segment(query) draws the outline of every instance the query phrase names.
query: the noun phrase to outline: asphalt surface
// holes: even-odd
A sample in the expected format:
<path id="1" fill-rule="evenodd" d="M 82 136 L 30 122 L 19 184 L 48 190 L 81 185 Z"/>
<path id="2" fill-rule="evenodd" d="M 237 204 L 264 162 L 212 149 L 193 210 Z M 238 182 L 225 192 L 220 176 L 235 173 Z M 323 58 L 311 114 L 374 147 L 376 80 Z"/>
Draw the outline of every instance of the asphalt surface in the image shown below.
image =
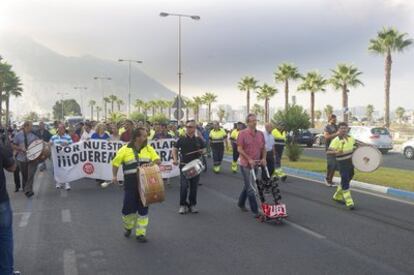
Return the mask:
<path id="1" fill-rule="evenodd" d="M 286 183 L 281 184 L 281 192 L 289 214 L 288 220 L 279 225 L 272 223 L 259 223 L 248 213 L 241 212 L 236 206 L 236 200 L 242 187 L 240 175 L 231 174 L 227 166 L 222 174 L 214 175 L 210 172 L 203 174 L 198 199 L 199 214 L 178 215 L 179 184 L 177 180 L 172 180 L 166 191 L 166 202 L 150 207 L 150 223 L 148 231 L 149 242 L 143 245 L 123 236 L 120 213 L 123 191 L 118 186 L 111 186 L 106 189 L 99 188 L 93 180 L 82 180 L 72 183 L 72 191 L 55 190 L 52 176 L 47 172 L 37 173 L 34 199 L 26 199 L 22 193 L 13 193 L 13 184 L 8 185 L 14 213 L 15 267 L 24 274 L 174 274 L 414 274 L 414 204 L 392 200 L 353 191 L 356 210 L 350 211 L 330 200 L 334 189 L 312 182 L 291 177 Z"/>
<path id="2" fill-rule="evenodd" d="M 383 154 L 383 162 L 382 166 L 385 167 L 401 169 L 413 171 L 414 169 L 414 161 L 412 160 L 406 159 L 401 153 L 397 152 L 388 152 L 387 154 Z M 310 148 L 304 148 L 304 155 L 306 156 L 320 158 L 324 158 L 325 160 L 326 156 L 325 149 L 320 147 L 314 147 Z"/>

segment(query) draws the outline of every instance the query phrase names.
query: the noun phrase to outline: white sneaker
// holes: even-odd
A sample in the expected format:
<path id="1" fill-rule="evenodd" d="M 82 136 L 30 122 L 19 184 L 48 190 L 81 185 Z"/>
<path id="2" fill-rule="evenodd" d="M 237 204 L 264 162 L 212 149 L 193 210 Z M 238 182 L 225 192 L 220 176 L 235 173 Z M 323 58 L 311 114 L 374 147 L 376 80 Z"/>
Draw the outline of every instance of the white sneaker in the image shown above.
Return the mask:
<path id="1" fill-rule="evenodd" d="M 56 189 L 60 189 L 61 188 L 61 184 L 60 183 L 56 183 Z"/>
<path id="2" fill-rule="evenodd" d="M 65 189 L 67 190 L 71 190 L 71 188 L 70 183 L 66 182 L 65 185 Z"/>
<path id="3" fill-rule="evenodd" d="M 186 214 L 187 212 L 187 207 L 185 206 L 180 206 L 178 213 L 181 214 Z"/>

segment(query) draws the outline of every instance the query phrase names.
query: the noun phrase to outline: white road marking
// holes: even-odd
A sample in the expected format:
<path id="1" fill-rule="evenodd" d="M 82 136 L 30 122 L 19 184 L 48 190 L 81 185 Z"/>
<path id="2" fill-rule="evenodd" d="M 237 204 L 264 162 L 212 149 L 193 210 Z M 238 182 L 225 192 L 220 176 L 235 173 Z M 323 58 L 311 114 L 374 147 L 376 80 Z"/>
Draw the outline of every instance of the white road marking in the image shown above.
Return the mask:
<path id="1" fill-rule="evenodd" d="M 71 221 L 71 213 L 69 209 L 64 209 L 61 211 L 62 217 L 62 222 L 65 223 L 70 223 Z"/>
<path id="2" fill-rule="evenodd" d="M 74 250 L 70 249 L 65 249 L 63 253 L 63 265 L 64 275 L 77 275 L 78 273 L 77 265 L 76 260 L 76 255 Z"/>
<path id="3" fill-rule="evenodd" d="M 326 239 L 326 237 L 318 233 L 304 227 L 300 225 L 287 220 L 284 220 L 283 223 L 285 223 L 303 232 L 319 239 Z"/>
<path id="4" fill-rule="evenodd" d="M 29 219 L 31 215 L 31 212 L 23 212 L 22 215 L 19 225 L 19 227 L 26 227 L 28 225 Z"/>

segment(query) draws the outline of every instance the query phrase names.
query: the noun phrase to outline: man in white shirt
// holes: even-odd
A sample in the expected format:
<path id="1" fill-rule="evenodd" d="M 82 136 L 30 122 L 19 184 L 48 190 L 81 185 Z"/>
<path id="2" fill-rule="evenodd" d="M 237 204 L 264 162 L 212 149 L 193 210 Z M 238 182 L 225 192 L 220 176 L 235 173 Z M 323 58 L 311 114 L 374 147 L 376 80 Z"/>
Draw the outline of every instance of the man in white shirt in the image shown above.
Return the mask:
<path id="1" fill-rule="evenodd" d="M 82 135 L 81 134 L 80 141 L 88 140 L 91 139 L 92 135 L 96 132 L 92 129 L 92 127 L 90 123 L 85 123 Z"/>
<path id="2" fill-rule="evenodd" d="M 274 164 L 275 156 L 275 142 L 274 138 L 272 134 L 273 126 L 271 123 L 266 123 L 265 126 L 264 136 L 265 140 L 266 156 L 267 166 L 269 173 L 269 175 L 272 175 L 274 171 L 275 167 L 275 162 Z M 267 173 L 262 174 L 265 176 L 266 174 Z"/>

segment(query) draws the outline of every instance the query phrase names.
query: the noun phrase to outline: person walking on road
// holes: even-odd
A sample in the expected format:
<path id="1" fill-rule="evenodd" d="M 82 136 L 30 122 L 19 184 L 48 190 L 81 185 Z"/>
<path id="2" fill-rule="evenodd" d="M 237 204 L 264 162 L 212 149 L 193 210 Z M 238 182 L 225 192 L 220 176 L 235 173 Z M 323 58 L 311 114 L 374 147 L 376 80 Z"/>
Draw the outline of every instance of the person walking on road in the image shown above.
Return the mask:
<path id="1" fill-rule="evenodd" d="M 58 127 L 57 134 L 52 136 L 51 140 L 50 141 L 50 145 L 54 146 L 58 145 L 59 146 L 67 146 L 73 143 L 72 139 L 71 138 L 66 132 L 65 125 L 61 123 Z M 56 188 L 59 189 L 64 185 L 65 189 L 69 191 L 70 189 L 71 191 L 71 187 L 69 182 L 64 183 L 56 182 Z"/>
<path id="2" fill-rule="evenodd" d="M 4 169 L 10 172 L 14 172 L 16 165 L 13 157 L 13 153 L 11 148 L 0 143 L 0 274 L 10 275 L 15 274 L 20 274 L 19 272 L 14 270 L 13 243 L 13 214 L 8 195 L 6 187 L 6 178 L 4 173 Z"/>
<path id="3" fill-rule="evenodd" d="M 148 214 L 149 208 L 144 206 L 139 195 L 138 184 L 137 169 L 141 166 L 147 165 L 160 164 L 160 158 L 154 148 L 147 143 L 148 135 L 145 128 L 139 127 L 131 131 L 131 141 L 119 149 L 115 157 L 112 161 L 112 182 L 119 185 L 117 176 L 119 168 L 122 165 L 124 176 L 124 198 L 122 210 L 122 217 L 124 229 L 124 236 L 128 238 L 135 227 L 136 240 L 142 243 L 147 242 L 146 232 L 149 221 Z"/>
<path id="4" fill-rule="evenodd" d="M 200 175 L 197 176 L 190 179 L 186 179 L 182 172 L 182 168 L 188 163 L 196 159 L 201 158 L 203 151 L 204 153 L 205 145 L 201 137 L 197 137 L 195 134 L 196 128 L 196 124 L 194 120 L 189 120 L 186 124 L 186 132 L 185 136 L 180 137 L 175 144 L 173 150 L 173 164 L 176 165 L 180 164 L 180 201 L 179 214 L 186 214 L 187 212 L 194 213 L 199 213 L 198 209 L 196 208 L 197 200 L 197 192 L 198 184 L 200 179 Z M 188 188 L 190 189 L 189 196 L 187 201 Z M 178 154 L 180 154 L 180 158 L 178 158 Z"/>
<path id="5" fill-rule="evenodd" d="M 34 195 L 33 188 L 34 178 L 37 168 L 38 162 L 31 162 L 27 159 L 26 152 L 30 144 L 34 141 L 39 139 L 32 131 L 32 122 L 26 121 L 23 125 L 23 129 L 18 133 L 16 135 L 13 140 L 13 149 L 17 152 L 16 157 L 22 176 L 22 183 L 25 194 L 28 198 L 32 197 Z"/>
<path id="6" fill-rule="evenodd" d="M 330 144 L 329 148 L 327 153 L 335 156 L 337 161 L 341 177 L 341 182 L 333 196 L 333 200 L 340 203 L 344 203 L 350 209 L 354 209 L 354 204 L 353 200 L 351 196 L 350 187 L 350 182 L 354 175 L 354 167 L 352 161 L 352 155 L 354 150 L 356 146 L 356 140 L 352 137 L 348 135 L 348 125 L 344 122 L 338 123 L 338 136 L 334 138 Z"/>
<path id="7" fill-rule="evenodd" d="M 52 136 L 48 130 L 47 130 L 44 122 L 42 120 L 39 124 L 39 129 L 35 133 L 38 137 L 44 141 L 44 142 L 49 143 L 50 140 Z M 43 171 L 47 169 L 46 162 L 46 160 L 42 161 L 41 161 L 38 166 L 39 167 L 39 171 Z"/>
<path id="8" fill-rule="evenodd" d="M 219 173 L 221 169 L 221 165 L 224 155 L 224 151 L 227 150 L 228 146 L 227 141 L 227 135 L 226 131 L 222 128 L 220 126 L 218 122 L 214 122 L 213 127 L 213 128 L 210 132 L 209 137 L 210 135 L 210 143 L 212 151 L 213 157 L 213 172 L 215 173 Z"/>
<path id="9" fill-rule="evenodd" d="M 338 128 L 336 124 L 337 119 L 335 114 L 331 114 L 329 118 L 328 124 L 326 126 L 324 130 L 325 146 L 325 150 L 328 151 L 330 144 L 334 138 L 338 137 Z M 327 153 L 327 170 L 326 175 L 325 182 L 327 186 L 334 187 L 333 178 L 336 170 L 338 169 L 335 155 Z"/>
<path id="10" fill-rule="evenodd" d="M 275 142 L 275 168 L 274 173 L 283 181 L 285 181 L 287 177 L 281 166 L 281 164 L 284 148 L 287 140 L 286 133 L 285 129 L 283 129 L 283 125 L 276 125 L 276 127 L 272 130 L 272 134 L 274 138 Z"/>
<path id="11" fill-rule="evenodd" d="M 258 205 L 256 200 L 255 191 L 253 188 L 254 183 L 250 170 L 254 168 L 257 173 L 257 165 L 265 166 L 267 165 L 266 158 L 265 140 L 262 132 L 256 129 L 257 123 L 256 115 L 252 114 L 249 114 L 246 119 L 247 124 L 247 128 L 243 130 L 239 133 L 237 141 L 238 151 L 240 155 L 240 167 L 244 182 L 243 188 L 238 201 L 238 207 L 243 211 L 247 211 L 245 204 L 247 199 L 249 200 L 250 208 L 253 213 L 255 218 L 259 217 Z"/>
<path id="12" fill-rule="evenodd" d="M 232 147 L 233 158 L 231 166 L 231 169 L 233 173 L 237 173 L 238 167 L 238 163 L 237 163 L 239 156 L 239 154 L 237 148 L 237 139 L 240 132 L 240 131 L 244 129 L 243 124 L 242 122 L 237 122 L 236 124 L 235 122 L 234 129 L 231 131 L 230 136 L 230 140 Z"/>
<path id="13" fill-rule="evenodd" d="M 275 167 L 275 161 L 274 163 L 276 151 L 275 150 L 275 142 L 274 138 L 272 134 L 273 129 L 273 125 L 270 123 L 266 123 L 265 125 L 265 129 L 264 133 L 266 152 L 266 156 L 267 168 L 270 176 L 274 173 Z M 266 175 L 266 173 L 263 173 L 263 175 Z"/>

